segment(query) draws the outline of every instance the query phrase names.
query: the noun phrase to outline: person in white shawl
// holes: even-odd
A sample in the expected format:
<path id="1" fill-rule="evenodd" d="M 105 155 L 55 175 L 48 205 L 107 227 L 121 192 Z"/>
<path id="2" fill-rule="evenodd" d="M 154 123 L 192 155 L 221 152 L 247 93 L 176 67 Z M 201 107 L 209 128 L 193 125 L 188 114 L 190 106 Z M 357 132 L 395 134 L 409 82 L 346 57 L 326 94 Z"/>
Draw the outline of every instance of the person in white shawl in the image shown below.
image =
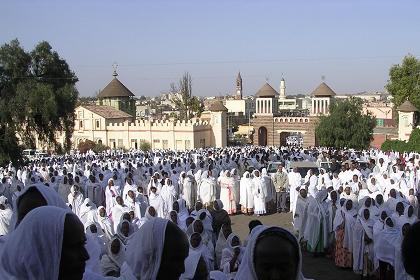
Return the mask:
<path id="1" fill-rule="evenodd" d="M 374 259 L 373 244 L 373 230 L 374 220 L 371 218 L 369 208 L 364 208 L 364 209 L 357 219 L 353 231 L 352 251 L 353 257 L 353 271 L 358 274 L 362 275 L 364 277 L 369 277 L 373 272 L 373 263 Z"/>
<path id="2" fill-rule="evenodd" d="M 0 273 L 3 279 L 59 279 L 64 275 L 69 279 L 81 280 L 85 269 L 85 264 L 89 257 L 84 246 L 74 246 L 74 244 L 84 243 L 85 237 L 83 226 L 77 217 L 68 209 L 64 209 L 52 206 L 40 206 L 28 213 L 13 233 L 7 240 L 3 249 L 9 254 L 3 254 L 0 260 L 1 265 L 1 269 Z"/>
<path id="3" fill-rule="evenodd" d="M 85 224 L 89 223 L 90 222 L 97 222 L 97 209 L 95 205 L 89 198 L 85 198 L 82 205 L 80 207 L 79 213 L 79 217 L 82 223 Z"/>
<path id="4" fill-rule="evenodd" d="M 207 266 L 200 252 L 197 252 L 191 251 L 188 256 L 185 260 L 185 272 L 180 276 L 179 280 L 185 280 L 204 279 L 208 279 L 209 273 Z"/>
<path id="5" fill-rule="evenodd" d="M 163 215 L 164 219 L 169 217 L 169 213 L 173 210 L 173 202 L 176 201 L 177 193 L 175 187 L 172 183 L 172 182 L 169 178 L 165 178 L 165 183 L 162 187 L 160 194 L 163 203 L 162 207 Z"/>
<path id="6" fill-rule="evenodd" d="M 116 202 L 112 209 L 111 210 L 111 217 L 113 222 L 114 228 L 114 232 L 117 232 L 117 228 L 121 219 L 121 217 L 124 213 L 128 213 L 130 210 L 124 203 L 124 202 L 121 196 L 117 196 L 115 200 Z"/>
<path id="7" fill-rule="evenodd" d="M 267 195 L 266 191 L 267 191 L 264 181 L 260 176 L 260 174 L 258 170 L 254 170 L 253 172 L 254 176 L 253 181 L 254 209 L 254 213 L 258 215 L 262 215 L 266 214 L 266 203 L 265 205 Z"/>
<path id="8" fill-rule="evenodd" d="M 185 259 L 188 255 L 188 242 L 184 233 L 175 225 L 166 219 L 156 218 L 145 223 L 130 239 L 128 243 L 125 256 L 126 261 L 123 265 L 121 271 L 122 276 L 128 279 L 157 279 L 178 280 L 181 274 L 185 271 L 184 264 Z"/>
<path id="9" fill-rule="evenodd" d="M 288 177 L 290 190 L 290 211 L 293 215 L 295 214 L 296 204 L 297 202 L 300 189 L 302 178 L 301 174 L 298 171 L 296 167 L 292 169 L 294 170 L 293 171 L 288 173 Z"/>
<path id="10" fill-rule="evenodd" d="M 302 273 L 302 256 L 298 241 L 294 235 L 285 229 L 278 227 L 257 226 L 251 233 L 241 264 L 234 280 L 241 280 L 245 279 L 249 280 L 268 279 L 284 279 L 303 280 L 305 279 Z"/>
<path id="11" fill-rule="evenodd" d="M 189 245 L 190 243 L 189 252 L 192 253 L 200 253 L 204 260 L 206 264 L 208 272 L 214 270 L 214 255 L 212 251 L 204 244 L 203 239 L 203 235 L 197 232 L 193 232 L 189 237 Z"/>
<path id="12" fill-rule="evenodd" d="M 324 251 L 328 246 L 330 223 L 328 207 L 326 200 L 328 197 L 328 193 L 325 189 L 317 192 L 315 199 L 309 200 L 308 206 L 305 214 L 306 218 L 304 222 L 305 224 L 303 230 L 303 237 L 307 242 L 308 251 L 315 253 L 324 253 Z"/>
<path id="13" fill-rule="evenodd" d="M 13 212 L 10 208 L 10 206 L 7 202 L 7 198 L 4 196 L 0 196 L 0 236 L 5 235 L 9 232 L 9 228 L 11 223 Z"/>
<path id="14" fill-rule="evenodd" d="M 149 205 L 154 207 L 153 208 L 156 210 L 157 217 L 166 218 L 164 215 L 163 209 L 164 205 L 164 202 L 162 198 L 155 187 L 153 187 L 155 186 L 151 187 L 151 191 L 149 197 Z"/>
<path id="15" fill-rule="evenodd" d="M 110 241 L 107 247 L 107 254 L 104 254 L 101 259 L 102 275 L 106 276 L 120 277 L 120 270 L 125 260 L 125 246 L 117 237 L 113 237 Z"/>
<path id="16" fill-rule="evenodd" d="M 185 178 L 183 186 L 183 199 L 186 201 L 188 209 L 192 209 L 194 207 L 197 200 L 197 185 L 191 170 L 189 170 Z"/>
<path id="17" fill-rule="evenodd" d="M 241 246 L 241 243 L 238 235 L 231 233 L 227 239 L 227 244 L 226 248 L 224 248 L 222 252 L 222 256 L 220 268 L 225 274 L 229 275 L 228 279 L 234 279 L 242 260 L 245 250 L 245 248 Z"/>
<path id="18" fill-rule="evenodd" d="M 201 178 L 201 182 L 199 186 L 198 187 L 198 194 L 199 198 L 205 206 L 209 206 L 216 198 L 216 187 L 217 183 L 215 179 L 212 175 L 211 171 L 204 171 L 202 174 Z"/>
<path id="19" fill-rule="evenodd" d="M 97 211 L 97 219 L 98 223 L 103 231 L 105 236 L 108 241 L 113 237 L 115 232 L 114 230 L 113 223 L 108 217 L 106 214 L 106 211 L 104 207 L 102 206 L 100 206 Z"/>
<path id="20" fill-rule="evenodd" d="M 231 226 L 227 225 L 222 225 L 221 229 L 219 232 L 218 238 L 216 242 L 215 249 L 215 267 L 216 269 L 220 268 L 220 265 L 222 257 L 222 253 L 223 249 L 227 246 L 227 239 L 232 232 Z"/>
<path id="21" fill-rule="evenodd" d="M 71 190 L 70 194 L 68 196 L 68 202 L 71 207 L 72 211 L 78 216 L 80 215 L 80 207 L 82 206 L 84 199 L 83 195 L 80 191 L 78 186 L 77 185 L 73 185 L 70 190 Z"/>
<path id="22" fill-rule="evenodd" d="M 114 186 L 114 181 L 112 178 L 108 180 L 108 184 L 105 190 L 106 206 L 106 210 L 108 215 L 110 214 L 112 209 L 116 203 L 116 197 L 121 195 L 121 193 L 119 189 Z"/>
<path id="23" fill-rule="evenodd" d="M 395 253 L 394 274 L 394 279 L 397 280 L 412 280 L 416 279 L 414 278 L 408 274 L 404 266 L 402 252 L 402 243 L 410 228 L 410 224 L 406 222 L 401 228 L 401 233 L 396 243 L 394 244 L 395 248 Z"/>
<path id="24" fill-rule="evenodd" d="M 375 256 L 379 261 L 379 265 L 380 277 L 384 277 L 387 270 L 389 270 L 388 266 L 395 267 L 395 245 L 399 242 L 400 230 L 396 227 L 395 222 L 391 217 L 386 217 L 384 225 L 384 229 L 380 232 L 375 240 L 374 245 L 374 250 Z M 386 279 L 382 278 L 380 279 Z"/>
<path id="25" fill-rule="evenodd" d="M 303 220 L 305 216 L 305 212 L 308 206 L 310 200 L 307 195 L 307 191 L 305 187 L 303 185 L 300 189 L 297 199 L 293 218 L 293 226 L 295 231 L 301 235 L 303 234 L 303 230 L 304 226 L 303 224 Z"/>
<path id="26" fill-rule="evenodd" d="M 234 167 L 231 171 L 231 177 L 233 178 L 234 182 L 234 184 L 232 189 L 233 193 L 233 197 L 236 204 L 236 209 L 241 209 L 239 208 L 240 196 L 240 184 L 241 178 L 238 173 L 238 170 L 235 168 Z"/>
<path id="27" fill-rule="evenodd" d="M 243 176 L 240 182 L 240 203 L 242 208 L 242 212 L 248 214 L 248 215 L 253 213 L 254 203 L 253 182 L 251 175 L 247 170 L 246 172 L 244 172 Z"/>
<path id="28" fill-rule="evenodd" d="M 228 213 L 229 215 L 232 214 L 236 213 L 236 204 L 234 195 L 233 190 L 235 183 L 235 181 L 231 174 L 229 170 L 224 171 L 224 175 L 220 180 L 220 188 L 221 186 L 220 195 L 220 200 L 222 201 L 225 208 L 224 208 Z"/>

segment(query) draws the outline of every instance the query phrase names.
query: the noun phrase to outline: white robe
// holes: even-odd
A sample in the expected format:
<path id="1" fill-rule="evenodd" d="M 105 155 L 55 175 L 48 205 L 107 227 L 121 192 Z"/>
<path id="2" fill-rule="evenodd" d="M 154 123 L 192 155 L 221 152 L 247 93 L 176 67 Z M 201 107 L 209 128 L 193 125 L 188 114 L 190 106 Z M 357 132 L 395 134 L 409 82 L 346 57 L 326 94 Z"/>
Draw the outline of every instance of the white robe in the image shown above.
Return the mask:
<path id="1" fill-rule="evenodd" d="M 198 191 L 199 197 L 203 204 L 207 204 L 207 205 L 216 200 L 216 187 L 217 183 L 214 177 L 207 177 L 209 178 L 205 178 L 201 179 L 201 183 L 199 186 Z"/>
<path id="2" fill-rule="evenodd" d="M 253 179 L 244 177 L 241 179 L 240 186 L 240 202 L 241 206 L 247 209 L 252 209 L 254 208 L 254 204 Z"/>
<path id="3" fill-rule="evenodd" d="M 302 196 L 298 195 L 296 203 L 296 205 L 294 213 L 293 222 L 294 230 L 300 233 L 302 233 L 303 226 L 302 224 L 305 213 L 305 211 L 307 207 L 309 202 L 308 197 L 304 198 Z"/>
<path id="4" fill-rule="evenodd" d="M 265 214 L 266 212 L 266 207 L 265 203 L 267 195 L 266 190 L 267 192 L 267 189 L 264 185 L 264 180 L 260 177 L 256 177 L 254 178 L 253 179 L 253 183 L 254 189 L 253 187 L 254 203 L 254 213 L 257 214 Z"/>
<path id="5" fill-rule="evenodd" d="M 295 214 L 295 210 L 298 197 L 299 193 L 296 189 L 301 186 L 301 182 L 302 178 L 299 172 L 290 172 L 289 174 L 288 172 L 288 177 L 290 189 L 290 211 Z"/>

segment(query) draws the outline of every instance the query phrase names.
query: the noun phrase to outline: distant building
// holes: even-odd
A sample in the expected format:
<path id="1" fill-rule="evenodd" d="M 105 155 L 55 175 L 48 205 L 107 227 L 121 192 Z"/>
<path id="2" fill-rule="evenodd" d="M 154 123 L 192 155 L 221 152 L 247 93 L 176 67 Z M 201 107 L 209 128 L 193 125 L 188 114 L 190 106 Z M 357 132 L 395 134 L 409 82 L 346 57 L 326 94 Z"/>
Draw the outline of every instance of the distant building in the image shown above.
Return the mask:
<path id="1" fill-rule="evenodd" d="M 317 116 L 286 116 L 280 113 L 278 102 L 280 94 L 266 82 L 255 95 L 256 112 L 251 120 L 251 125 L 254 129 L 253 142 L 254 145 L 268 146 L 282 146 L 287 145 L 288 136 L 295 135 L 299 138 L 299 143 L 306 147 L 311 146 L 315 146 L 315 129 L 318 118 Z"/>
<path id="2" fill-rule="evenodd" d="M 335 95 L 336 97 L 336 93 L 324 82 L 322 82 L 311 94 L 312 99 L 312 103 L 311 114 L 315 116 L 316 115 L 325 115 L 329 114 L 330 103 L 331 104 L 334 100 Z"/>
<path id="3" fill-rule="evenodd" d="M 136 116 L 136 112 L 134 94 L 117 79 L 118 74 L 114 70 L 113 77 L 114 77 L 111 81 L 98 95 L 98 99 L 96 104 L 102 106 L 109 106 L 114 108 L 118 110 L 124 111 L 132 116 Z"/>
<path id="4" fill-rule="evenodd" d="M 162 120 L 133 120 L 132 116 L 124 112 L 108 106 L 79 106 L 76 110 L 76 120 L 72 142 L 73 142 L 75 149 L 81 141 L 90 140 L 107 146 L 113 149 L 119 148 L 130 149 L 135 149 L 139 148 L 142 141 L 149 142 L 154 149 L 163 149 L 186 150 L 204 147 L 223 147 L 227 145 L 226 130 L 226 108 L 219 102 L 209 107 L 209 111 L 203 112 L 202 117 L 184 121 Z"/>

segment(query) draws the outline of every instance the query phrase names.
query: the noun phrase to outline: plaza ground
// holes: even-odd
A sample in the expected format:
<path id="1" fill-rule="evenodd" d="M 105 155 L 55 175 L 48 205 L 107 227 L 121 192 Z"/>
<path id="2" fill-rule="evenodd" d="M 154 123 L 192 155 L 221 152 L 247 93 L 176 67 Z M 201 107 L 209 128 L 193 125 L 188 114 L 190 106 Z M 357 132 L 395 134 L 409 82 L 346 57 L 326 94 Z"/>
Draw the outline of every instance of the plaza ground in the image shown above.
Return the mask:
<path id="1" fill-rule="evenodd" d="M 350 270 L 344 270 L 335 266 L 333 261 L 324 257 L 315 258 L 311 255 L 307 253 L 304 253 L 303 262 L 303 267 L 304 277 L 317 280 L 334 280 L 338 279 L 343 280 L 354 280 L 361 278 L 357 275 Z M 249 220 L 257 219 L 266 225 L 277 225 L 288 229 L 292 229 L 292 215 L 289 213 L 281 213 L 261 217 L 240 215 L 231 216 L 233 231 L 241 237 L 241 241 L 245 239 L 249 231 L 248 226 Z"/>

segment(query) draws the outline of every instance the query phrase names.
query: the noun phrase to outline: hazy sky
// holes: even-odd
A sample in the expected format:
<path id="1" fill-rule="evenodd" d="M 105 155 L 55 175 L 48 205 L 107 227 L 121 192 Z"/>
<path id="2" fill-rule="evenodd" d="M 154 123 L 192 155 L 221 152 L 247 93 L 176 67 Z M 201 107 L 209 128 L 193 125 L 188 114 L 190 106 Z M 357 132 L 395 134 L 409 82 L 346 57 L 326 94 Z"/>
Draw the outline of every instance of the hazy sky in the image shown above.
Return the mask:
<path id="1" fill-rule="evenodd" d="M 351 1 L 337 0 L 285 1 L 242 0 L 206 1 L 193 0 L 189 1 L 104 1 L 56 1 L 1 1 L 0 40 L 1 45 L 17 37 L 26 50 L 30 50 L 41 40 L 47 40 L 69 64 L 79 78 L 77 86 L 81 96 L 94 95 L 95 91 L 103 88 L 112 78 L 112 64 L 117 61 L 119 78 L 135 95 L 156 95 L 169 89 L 170 82 L 177 82 L 186 70 L 193 76 L 193 95 L 211 96 L 234 92 L 237 73 L 242 72 L 245 96 L 253 94 L 267 81 L 277 90 L 283 73 L 286 83 L 286 94 L 309 93 L 321 82 L 321 76 L 325 76 L 326 81 L 337 93 L 350 93 L 363 91 L 382 90 L 387 80 L 390 66 L 399 63 L 404 55 L 410 53 L 420 57 L 420 1 L 370 0 Z"/>

